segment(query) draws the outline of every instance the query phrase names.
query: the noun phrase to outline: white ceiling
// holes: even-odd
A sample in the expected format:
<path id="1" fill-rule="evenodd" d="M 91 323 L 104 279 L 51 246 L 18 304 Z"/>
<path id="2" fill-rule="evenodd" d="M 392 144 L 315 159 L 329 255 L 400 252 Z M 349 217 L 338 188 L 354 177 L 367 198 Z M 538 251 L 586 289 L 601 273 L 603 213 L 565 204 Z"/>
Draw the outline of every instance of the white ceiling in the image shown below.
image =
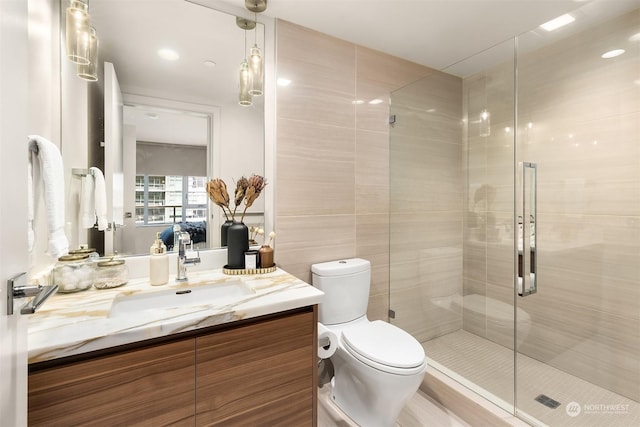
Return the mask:
<path id="1" fill-rule="evenodd" d="M 463 77 L 504 59 L 499 48 L 477 55 L 497 44 L 527 32 L 529 36 L 522 39 L 519 49 L 530 49 L 577 31 L 586 24 L 640 5 L 640 0 L 294 0 L 268 0 L 268 7 L 262 16 L 286 20 L 348 41 Z M 100 59 L 114 62 L 123 92 L 201 104 L 238 108 L 237 99 L 239 66 L 245 55 L 245 32 L 236 25 L 235 14 L 253 16 L 244 8 L 245 0 L 91 0 L 89 10 L 100 41 Z M 548 33 L 538 29 L 539 25 L 564 13 L 578 9 L 576 22 L 559 31 Z M 174 62 L 162 61 L 155 52 L 161 47 L 170 47 L 179 51 L 180 59 Z M 257 34 L 259 45 L 263 45 L 262 32 L 249 31 L 247 42 L 250 46 Z M 263 108 L 263 97 L 257 97 L 252 108 Z M 202 65 L 205 60 L 215 61 L 215 68 Z"/>
<path id="2" fill-rule="evenodd" d="M 544 22 L 584 5 L 585 0 L 269 0 L 265 15 L 282 19 L 361 45 L 437 69 L 442 69 L 512 37 L 534 29 Z M 244 7 L 245 0 L 223 0 L 238 7 Z"/>

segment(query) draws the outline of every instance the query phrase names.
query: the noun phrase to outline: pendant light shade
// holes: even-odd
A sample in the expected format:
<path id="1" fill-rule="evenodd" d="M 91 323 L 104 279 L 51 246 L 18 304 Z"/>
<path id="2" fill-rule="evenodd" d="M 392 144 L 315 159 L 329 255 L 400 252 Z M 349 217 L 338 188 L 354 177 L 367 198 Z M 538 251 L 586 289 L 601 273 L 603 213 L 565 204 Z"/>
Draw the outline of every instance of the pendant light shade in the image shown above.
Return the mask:
<path id="1" fill-rule="evenodd" d="M 249 66 L 252 80 L 252 84 L 248 94 L 255 96 L 259 96 L 263 94 L 263 62 L 261 52 L 256 43 L 250 51 Z"/>
<path id="2" fill-rule="evenodd" d="M 66 50 L 68 59 L 75 63 L 86 65 L 90 63 L 89 52 L 90 36 L 88 6 L 85 2 L 77 0 L 71 0 L 70 6 L 66 9 Z"/>
<path id="3" fill-rule="evenodd" d="M 239 79 L 240 83 L 239 100 L 240 105 L 245 106 L 252 106 L 252 97 L 249 91 L 252 86 L 252 78 L 248 63 L 245 59 L 241 65 Z"/>
<path id="4" fill-rule="evenodd" d="M 95 28 L 90 27 L 89 36 L 89 51 L 88 51 L 90 63 L 88 64 L 77 64 L 77 75 L 81 78 L 93 82 L 98 80 L 97 74 L 98 64 L 98 41 Z"/>

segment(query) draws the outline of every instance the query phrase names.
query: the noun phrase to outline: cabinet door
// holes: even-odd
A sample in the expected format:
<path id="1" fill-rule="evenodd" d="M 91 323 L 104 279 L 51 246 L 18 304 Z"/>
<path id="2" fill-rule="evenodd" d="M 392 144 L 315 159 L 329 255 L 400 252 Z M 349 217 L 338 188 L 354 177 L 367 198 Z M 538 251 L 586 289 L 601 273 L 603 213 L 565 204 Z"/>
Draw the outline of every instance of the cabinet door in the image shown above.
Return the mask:
<path id="1" fill-rule="evenodd" d="M 312 426 L 314 422 L 316 356 L 314 344 L 315 314 L 311 311 L 286 316 L 196 338 L 196 425 L 241 426 Z"/>
<path id="2" fill-rule="evenodd" d="M 35 372 L 29 375 L 28 420 L 30 426 L 69 426 L 76 425 L 109 426 L 121 425 L 134 426 L 194 425 L 194 338 L 120 353 Z"/>

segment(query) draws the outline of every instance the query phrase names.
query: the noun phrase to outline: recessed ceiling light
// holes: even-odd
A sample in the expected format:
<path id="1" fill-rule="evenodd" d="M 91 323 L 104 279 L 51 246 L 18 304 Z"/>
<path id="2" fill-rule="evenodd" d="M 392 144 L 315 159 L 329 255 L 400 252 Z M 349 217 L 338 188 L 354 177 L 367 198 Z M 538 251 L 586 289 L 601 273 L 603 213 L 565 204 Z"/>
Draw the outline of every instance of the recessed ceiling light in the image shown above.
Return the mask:
<path id="1" fill-rule="evenodd" d="M 374 105 L 380 104 L 384 102 L 382 99 L 374 99 L 370 101 L 369 100 L 369 104 Z"/>
<path id="2" fill-rule="evenodd" d="M 205 60 L 203 63 L 204 66 L 213 68 L 214 67 L 217 65 L 214 61 L 209 60 Z"/>
<path id="3" fill-rule="evenodd" d="M 602 58 L 607 59 L 613 58 L 621 55 L 625 53 L 625 50 L 623 49 L 617 49 L 609 51 L 601 55 Z"/>
<path id="4" fill-rule="evenodd" d="M 278 78 L 277 81 L 277 85 L 280 86 L 288 86 L 293 82 L 289 79 L 285 78 Z"/>
<path id="5" fill-rule="evenodd" d="M 178 59 L 179 59 L 179 54 L 175 51 L 171 49 L 167 49 L 165 48 L 157 51 L 158 55 L 162 58 L 166 60 L 174 61 Z"/>
<path id="6" fill-rule="evenodd" d="M 159 118 L 158 114 L 154 113 L 146 113 L 146 116 L 151 119 L 155 119 L 154 120 Z"/>
<path id="7" fill-rule="evenodd" d="M 640 32 L 635 34 L 631 35 L 628 40 L 633 42 L 637 42 L 640 41 Z"/>
<path id="8" fill-rule="evenodd" d="M 365 103 L 365 101 L 363 100 L 355 100 L 351 102 L 353 103 L 351 104 L 360 105 Z"/>
<path id="9" fill-rule="evenodd" d="M 547 31 L 553 31 L 575 21 L 575 18 L 568 14 L 564 14 L 539 26 Z"/>

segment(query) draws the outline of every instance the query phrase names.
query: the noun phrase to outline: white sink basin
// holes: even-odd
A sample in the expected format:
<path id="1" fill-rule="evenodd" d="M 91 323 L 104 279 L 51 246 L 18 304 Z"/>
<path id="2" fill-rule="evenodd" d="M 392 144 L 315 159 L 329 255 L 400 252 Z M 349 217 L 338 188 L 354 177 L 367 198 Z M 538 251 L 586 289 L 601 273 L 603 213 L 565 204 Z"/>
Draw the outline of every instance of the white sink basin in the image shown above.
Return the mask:
<path id="1" fill-rule="evenodd" d="M 109 317 L 117 317 L 146 310 L 208 305 L 223 305 L 238 299 L 243 296 L 254 294 L 254 292 L 243 283 L 238 281 L 219 284 L 203 285 L 196 287 L 185 287 L 178 289 L 169 289 L 161 291 L 149 292 L 130 295 L 120 294 L 114 300 L 110 310 Z"/>

